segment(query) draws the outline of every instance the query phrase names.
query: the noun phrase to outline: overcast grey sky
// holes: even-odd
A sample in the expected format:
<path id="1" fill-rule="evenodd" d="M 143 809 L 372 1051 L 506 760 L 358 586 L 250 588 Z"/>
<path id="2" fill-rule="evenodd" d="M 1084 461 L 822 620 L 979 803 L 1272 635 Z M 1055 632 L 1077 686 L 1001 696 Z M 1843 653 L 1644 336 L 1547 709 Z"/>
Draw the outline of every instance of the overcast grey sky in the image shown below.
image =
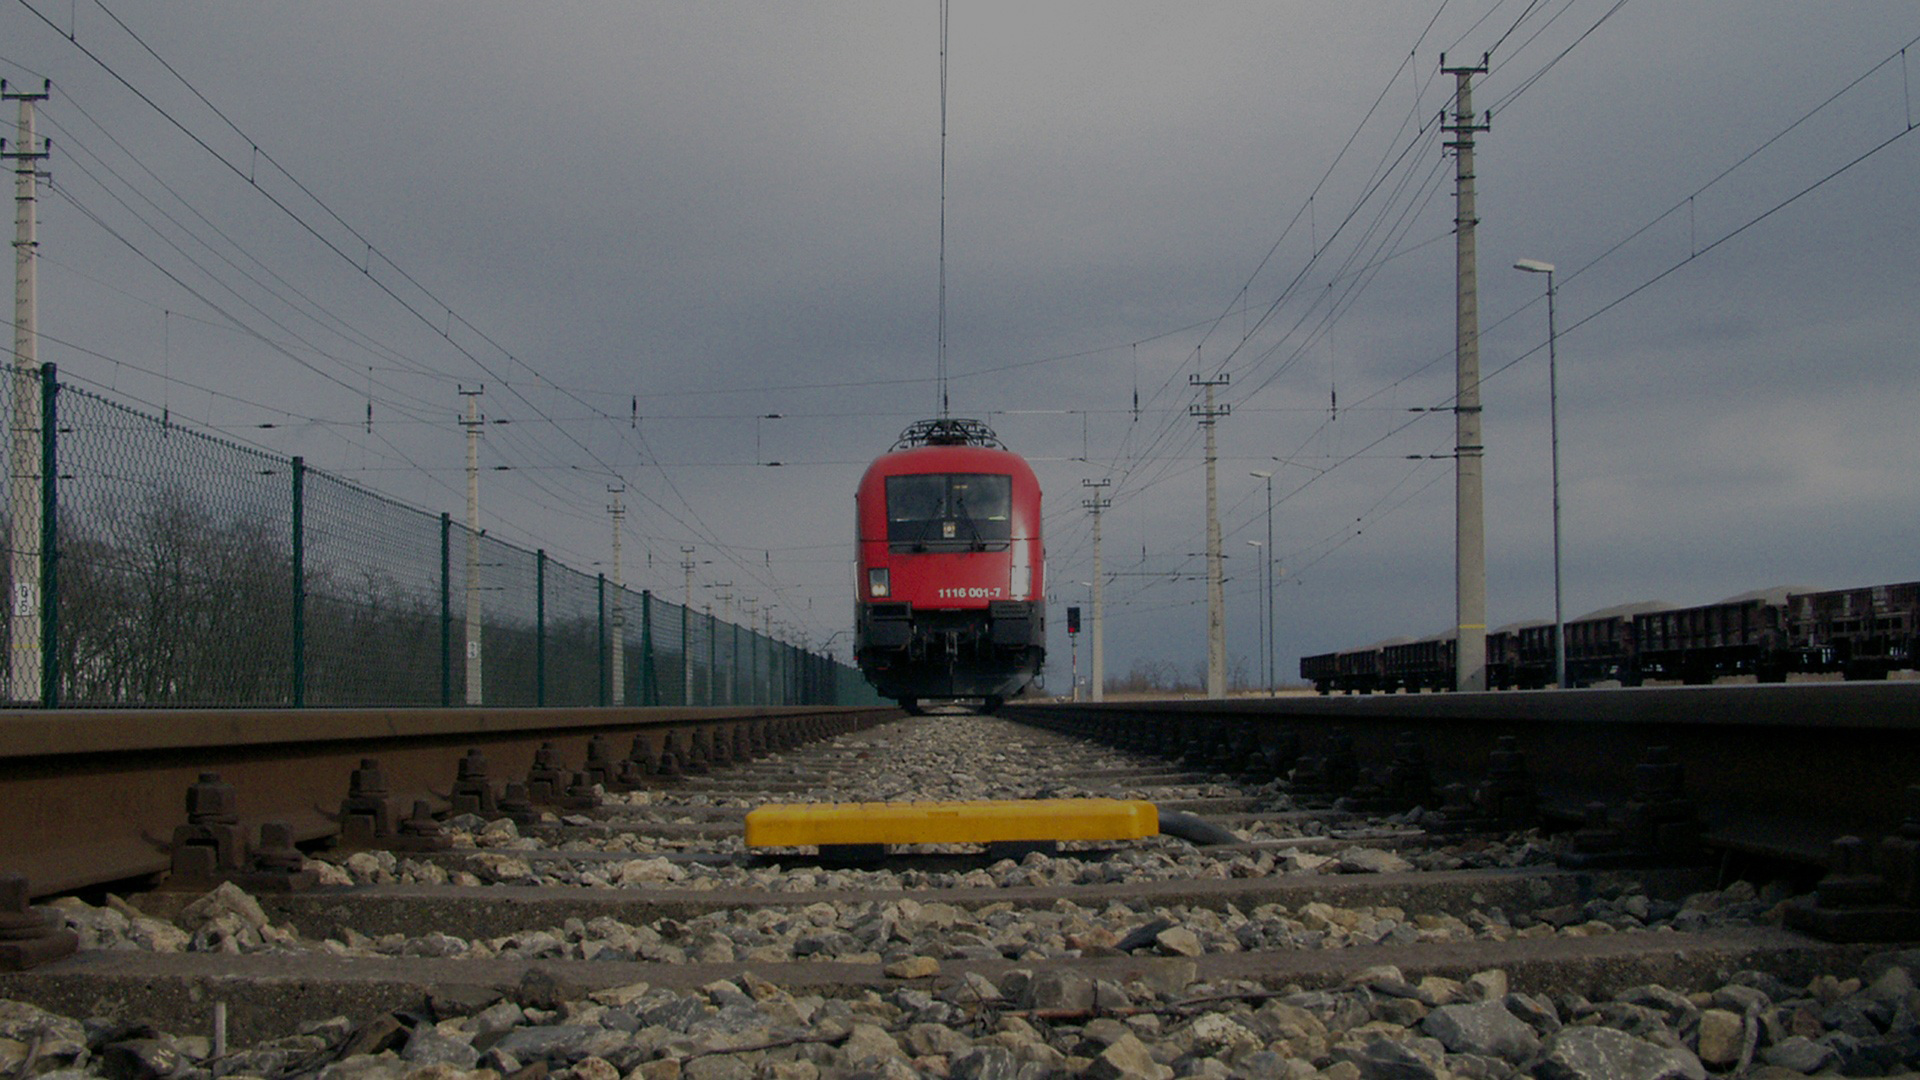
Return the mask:
<path id="1" fill-rule="evenodd" d="M 1434 123 L 1453 91 L 1439 64 L 1492 55 L 1474 105 L 1494 112 L 1478 149 L 1490 622 L 1551 616 L 1545 282 L 1508 268 L 1522 256 L 1558 264 L 1566 592 L 1570 614 L 1645 598 L 1693 604 L 1772 584 L 1860 585 L 1920 578 L 1915 482 L 1920 191 L 1914 121 L 1920 11 L 1906 4 L 1456 2 L 955 4 L 949 25 L 948 354 L 954 412 L 988 420 L 1046 486 L 1055 685 L 1065 686 L 1064 606 L 1085 601 L 1092 558 L 1081 481 L 1108 478 L 1109 672 L 1147 655 L 1190 665 L 1204 656 L 1204 475 L 1188 375 L 1229 371 L 1220 439 L 1231 653 L 1252 658 L 1266 501 L 1253 469 L 1275 471 L 1281 672 L 1307 654 L 1452 624 L 1452 429 L 1450 404 L 1453 333 L 1452 163 Z M 0 5 L 0 75 L 55 86 L 42 114 L 57 188 L 41 208 L 43 356 L 80 383 L 345 476 L 433 511 L 463 511 L 458 385 L 487 384 L 483 524 L 586 570 L 609 559 L 608 483 L 629 485 L 628 580 L 678 598 L 680 547 L 696 547 L 700 582 L 730 581 L 817 642 L 851 626 L 852 488 L 906 423 L 934 412 L 939 201 L 939 33 L 936 4 L 150 3 Z"/>

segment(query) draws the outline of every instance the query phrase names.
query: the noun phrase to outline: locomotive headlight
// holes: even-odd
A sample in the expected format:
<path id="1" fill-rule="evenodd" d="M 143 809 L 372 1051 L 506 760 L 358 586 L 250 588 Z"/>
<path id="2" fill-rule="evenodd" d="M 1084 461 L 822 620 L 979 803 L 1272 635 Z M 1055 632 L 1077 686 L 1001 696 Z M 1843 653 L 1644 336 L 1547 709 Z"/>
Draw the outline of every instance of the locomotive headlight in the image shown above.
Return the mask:
<path id="1" fill-rule="evenodd" d="M 868 575 L 869 592 L 871 597 L 884 598 L 890 596 L 890 573 L 888 568 L 883 567 L 869 568 Z"/>

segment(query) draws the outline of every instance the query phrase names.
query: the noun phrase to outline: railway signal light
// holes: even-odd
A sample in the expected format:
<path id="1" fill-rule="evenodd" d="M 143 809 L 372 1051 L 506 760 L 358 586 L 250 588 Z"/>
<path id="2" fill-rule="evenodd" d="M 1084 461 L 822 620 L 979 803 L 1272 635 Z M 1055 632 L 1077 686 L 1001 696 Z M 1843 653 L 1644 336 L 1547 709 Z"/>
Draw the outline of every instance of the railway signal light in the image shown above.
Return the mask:
<path id="1" fill-rule="evenodd" d="M 1067 632 L 1071 635 L 1076 635 L 1080 632 L 1081 610 L 1078 606 L 1068 606 L 1067 611 Z"/>

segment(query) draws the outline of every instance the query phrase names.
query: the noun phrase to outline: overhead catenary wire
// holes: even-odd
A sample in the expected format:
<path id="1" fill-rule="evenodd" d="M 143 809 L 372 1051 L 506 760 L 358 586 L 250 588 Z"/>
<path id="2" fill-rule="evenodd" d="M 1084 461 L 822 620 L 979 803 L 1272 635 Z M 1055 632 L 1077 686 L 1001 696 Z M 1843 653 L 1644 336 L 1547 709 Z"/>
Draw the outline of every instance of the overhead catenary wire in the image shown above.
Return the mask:
<path id="1" fill-rule="evenodd" d="M 1691 245 L 1687 256 L 1608 302 L 1575 324 L 1576 326 L 1595 318 L 1657 283 L 1687 264 L 1724 244 L 1882 151 L 1906 135 L 1912 122 L 1909 117 L 1907 127 L 1894 133 L 1810 183 L 1795 191 L 1712 240 L 1703 246 L 1697 243 Z M 1672 214 L 1679 208 L 1690 204 L 1691 200 L 1720 180 L 1851 89 L 1881 67 L 1904 57 L 1905 51 L 1920 41 L 1916 39 L 1907 43 L 1881 63 L 1859 77 L 1750 153 L 1724 170 L 1670 210 L 1660 215 L 1606 252 L 1601 257 L 1611 254 Z M 1410 414 L 1412 418 L 1393 427 L 1386 435 L 1369 443 L 1365 449 L 1370 449 L 1432 413 L 1424 410 L 1418 413 Z M 1534 349 L 1528 351 L 1486 374 L 1482 379 L 1495 377 L 1533 353 Z M 1620 5 L 1616 4 L 1582 34 L 1580 40 L 1584 40 L 1619 9 Z M 1530 78 L 1526 85 L 1530 86 L 1569 51 L 1564 49 Z M 1397 379 L 1394 384 L 1380 388 L 1367 396 L 1368 400 L 1398 384 Z M 1301 488 L 1318 481 L 1326 472 L 1322 472 L 1307 480 Z M 1511 102 L 1518 94 L 1509 94 L 1503 101 Z M 1446 407 L 1444 401 L 1430 408 L 1439 409 Z M 1350 460 L 1359 460 L 1364 454 L 1355 454 Z M 1323 559 L 1330 550 L 1318 557 Z M 1591 262 L 1580 269 L 1591 267 Z"/>
<path id="2" fill-rule="evenodd" d="M 939 31 L 939 112 L 940 134 L 937 336 L 936 343 L 939 415 L 943 418 L 951 416 L 947 380 L 947 283 L 946 260 L 947 204 L 948 68 L 949 27 L 950 15 L 949 0 L 938 0 Z"/>
<path id="3" fill-rule="evenodd" d="M 246 142 L 251 160 L 245 170 L 125 76 L 97 50 L 62 29 L 28 0 L 20 0 L 21 5 L 56 32 L 108 75 L 339 258 L 511 395 L 520 405 L 538 416 L 547 411 L 503 377 L 502 371 L 456 337 L 456 329 L 467 333 L 548 387 L 554 385 L 537 370 L 444 302 L 276 159 L 154 49 L 135 30 L 101 3 L 97 4 L 120 29 Z M 289 202 L 264 186 L 255 166 L 264 162 L 354 240 L 352 252 Z M 657 509 L 684 524 L 692 535 L 708 541 L 717 539 L 670 477 L 662 478 L 677 507 L 657 503 Z M 563 426 L 553 425 L 563 439 L 593 462 L 601 475 L 618 477 L 623 472 Z M 432 313 L 405 296 L 378 273 L 382 264 L 433 307 Z M 767 567 L 744 567 L 771 590 L 776 588 Z M 623 436 L 641 461 L 645 462 L 644 440 Z M 591 408 L 584 400 L 575 403 Z"/>
<path id="4" fill-rule="evenodd" d="M 1273 372 L 1287 363 L 1298 363 L 1292 359 L 1297 350 L 1311 349 L 1313 342 L 1323 341 L 1325 334 L 1330 332 L 1361 297 L 1358 291 L 1347 292 L 1348 285 L 1336 290 L 1330 283 L 1329 268 L 1340 265 L 1342 255 L 1352 260 L 1359 248 L 1350 245 L 1334 248 L 1304 287 L 1292 299 L 1312 315 L 1299 321 L 1288 316 L 1298 316 L 1298 309 L 1285 312 L 1268 327 L 1266 334 L 1255 340 L 1247 328 L 1239 328 L 1240 336 L 1249 343 L 1242 350 L 1241 359 L 1244 363 L 1249 357 L 1270 357 L 1261 374 L 1277 387 L 1280 376 Z M 1528 2 L 1518 18 L 1507 24 L 1513 8 L 1505 3 L 1492 6 L 1492 17 L 1487 21 L 1488 35 L 1505 28 L 1500 40 L 1513 43 L 1517 52 L 1525 54 L 1526 64 L 1514 63 L 1509 58 L 1505 63 L 1512 64 L 1502 74 L 1510 79 L 1532 71 L 1536 80 L 1549 69 L 1538 65 L 1539 57 L 1527 52 L 1528 46 L 1538 40 L 1544 42 L 1539 34 L 1556 19 L 1562 20 L 1562 30 L 1577 30 L 1587 26 L 1586 21 L 1574 26 L 1569 11 L 1589 15 L 1583 8 L 1572 3 L 1551 5 Z M 617 462 L 623 471 L 630 468 L 623 449 L 612 451 L 607 450 L 610 439 L 602 438 L 597 429 L 610 421 L 627 422 L 626 416 L 592 418 L 606 401 L 599 397 L 591 397 L 595 410 L 568 409 L 555 397 L 540 397 L 545 388 L 540 387 L 538 381 L 528 382 L 520 371 L 509 365 L 495 365 L 499 369 L 515 376 L 511 381 L 546 407 L 548 418 L 544 419 L 525 414 L 524 410 L 516 409 L 518 423 L 530 426 L 540 424 L 549 427 L 573 427 L 609 461 Z M 527 438 L 512 446 L 502 446 L 503 453 L 510 452 L 516 459 L 533 462 L 518 467 L 530 474 L 573 468 L 555 463 L 556 455 L 550 454 L 551 440 Z M 1140 455 L 1142 463 L 1133 477 L 1136 483 L 1161 474 L 1177 479 L 1184 467 L 1175 456 L 1166 452 L 1186 445 L 1187 439 L 1169 439 L 1159 447 L 1157 454 Z M 1350 377 L 1348 370 L 1343 366 L 1341 384 L 1341 415 L 1346 415 L 1355 408 L 1351 403 L 1363 402 L 1369 393 L 1389 393 L 1402 382 L 1396 380 L 1384 386 L 1369 387 L 1363 379 Z M 1124 465 L 1119 456 L 1106 457 L 1110 445 L 1096 420 L 1093 445 L 1094 468 Z M 1260 287 L 1268 290 L 1265 295 L 1254 294 L 1254 303 L 1248 303 L 1244 287 L 1234 309 L 1242 315 L 1259 310 L 1258 303 L 1272 296 L 1273 283 L 1263 276 Z M 1324 230 L 1338 218 L 1339 207 L 1332 206 L 1333 200 L 1323 192 L 1317 203 L 1318 229 Z M 1145 422 L 1138 425 L 1143 435 L 1161 421 L 1172 417 L 1177 411 L 1166 407 L 1163 398 L 1161 403 L 1144 414 Z M 1307 337 L 1307 341 L 1282 339 L 1285 345 L 1278 345 L 1272 340 L 1290 321 L 1294 324 L 1289 332 Z M 1153 366 L 1161 362 L 1159 354 L 1162 350 L 1155 349 L 1152 356 L 1145 359 L 1148 367 L 1145 379 L 1150 388 L 1153 382 Z M 1331 441 L 1325 446 L 1309 446 L 1308 450 L 1339 449 L 1348 446 L 1350 435 L 1342 434 L 1337 447 Z M 678 470 L 681 466 L 676 462 L 655 460 L 649 468 Z M 657 484 L 655 490 L 663 501 L 678 508 L 673 495 Z M 1243 389 L 1235 393 L 1256 394 L 1255 378 L 1241 382 Z M 1403 79 L 1390 85 L 1394 91 L 1403 91 L 1418 80 Z M 654 439 L 663 449 L 672 450 L 660 431 L 654 431 Z M 1402 173 L 1389 182 L 1388 191 L 1412 173 Z M 697 485 L 680 474 L 683 483 L 694 484 L 688 490 L 697 497 L 699 493 Z M 1388 102 L 1397 104 L 1405 96 L 1402 92 L 1389 95 Z M 1377 220 L 1377 215 L 1364 213 L 1356 225 L 1356 235 L 1360 221 Z M 1210 361 L 1220 358 L 1215 349 L 1210 347 L 1207 356 Z M 1340 334 L 1342 346 L 1346 347 L 1350 334 L 1344 330 Z M 1514 99 L 1514 94 L 1500 100 L 1503 108 Z M 1215 335 L 1212 345 L 1218 346 L 1225 332 Z M 1339 298 L 1343 295 L 1351 297 L 1344 308 Z M 572 454 L 559 455 L 577 462 L 579 458 Z M 1137 437 L 1132 448 L 1139 448 L 1143 441 Z M 1156 464 L 1149 459 L 1159 456 L 1163 464 Z M 1528 104 L 1532 98 L 1520 98 L 1519 104 Z M 424 418 L 411 423 L 431 423 L 430 419 Z M 1619 6 L 1615 5 L 1603 18 L 1610 16 Z M 625 397 L 627 391 L 609 391 Z M 964 375 L 954 375 L 955 379 L 974 374 L 970 371 Z M 1048 361 L 1041 359 L 1026 363 L 1043 363 Z M 1548 53 L 1558 48 L 1557 44 L 1548 48 Z M 1259 397 L 1252 400 L 1265 401 L 1270 397 Z M 1293 444 L 1290 430 L 1287 446 Z M 1300 455 L 1294 455 L 1288 460 L 1300 460 Z M 1390 126 L 1394 119 L 1390 115 L 1386 120 Z M 1069 553 L 1069 549 L 1063 545 L 1063 554 Z M 1364 454 L 1354 460 L 1366 460 Z M 269 336 L 280 337 L 269 330 Z M 398 384 L 404 389 L 406 385 L 403 381 Z M 1321 463 L 1331 459 L 1322 457 Z M 1241 372 L 1236 369 L 1236 380 Z M 303 328 L 305 324 L 293 323 Z M 1279 396 L 1270 391 L 1269 396 Z M 1425 417 L 1415 417 L 1415 422 Z M 1348 277 L 1347 282 L 1356 280 Z"/>

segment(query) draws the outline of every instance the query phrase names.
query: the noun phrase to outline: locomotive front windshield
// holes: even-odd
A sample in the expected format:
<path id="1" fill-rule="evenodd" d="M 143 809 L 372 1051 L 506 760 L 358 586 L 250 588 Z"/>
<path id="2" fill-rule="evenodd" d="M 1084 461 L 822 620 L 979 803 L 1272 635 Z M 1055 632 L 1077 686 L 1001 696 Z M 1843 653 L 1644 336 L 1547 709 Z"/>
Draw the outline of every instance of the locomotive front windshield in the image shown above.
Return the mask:
<path id="1" fill-rule="evenodd" d="M 942 552 L 1003 550 L 1011 543 L 1011 476 L 990 474 L 923 474 L 886 477 L 887 537 L 891 550 L 911 552 L 934 551 Z"/>

